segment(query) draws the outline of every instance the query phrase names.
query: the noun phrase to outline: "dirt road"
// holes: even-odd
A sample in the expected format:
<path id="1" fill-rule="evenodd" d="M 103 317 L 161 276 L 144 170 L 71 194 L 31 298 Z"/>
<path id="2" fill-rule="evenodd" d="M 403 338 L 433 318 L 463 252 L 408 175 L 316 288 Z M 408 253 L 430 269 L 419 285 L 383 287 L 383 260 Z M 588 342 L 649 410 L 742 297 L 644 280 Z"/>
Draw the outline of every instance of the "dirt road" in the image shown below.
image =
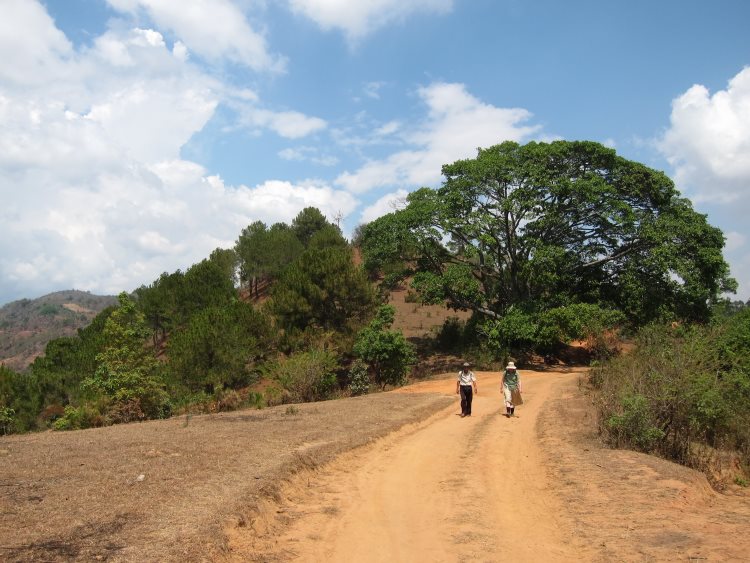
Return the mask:
<path id="1" fill-rule="evenodd" d="M 517 409 L 515 418 L 505 418 L 497 374 L 481 374 L 471 417 L 462 418 L 457 404 L 416 427 L 394 434 L 362 455 L 345 456 L 308 483 L 309 487 L 290 498 L 287 508 L 302 516 L 273 540 L 278 554 L 310 561 L 371 562 L 417 561 L 580 560 L 584 554 L 571 541 L 571 533 L 556 496 L 550 493 L 550 478 L 543 462 L 535 428 L 539 413 L 560 378 L 572 376 L 557 373 L 524 377 L 525 404 Z M 402 392 L 455 392 L 455 383 L 449 379 L 420 383 Z M 238 560 L 249 554 L 238 549 Z"/>
<path id="2" fill-rule="evenodd" d="M 516 409 L 517 418 L 504 417 L 497 373 L 479 373 L 472 417 L 460 418 L 458 403 L 423 422 L 401 430 L 362 450 L 345 454 L 324 469 L 298 478 L 252 527 L 230 531 L 231 560 L 356 562 L 557 561 L 654 561 L 675 560 L 742 561 L 750 545 L 742 531 L 750 522 L 749 498 L 719 495 L 710 490 L 701 475 L 665 461 L 635 453 L 606 450 L 578 434 L 586 423 L 575 372 L 524 373 L 524 405 Z M 455 392 L 455 381 L 446 379 L 415 384 L 400 393 Z"/>

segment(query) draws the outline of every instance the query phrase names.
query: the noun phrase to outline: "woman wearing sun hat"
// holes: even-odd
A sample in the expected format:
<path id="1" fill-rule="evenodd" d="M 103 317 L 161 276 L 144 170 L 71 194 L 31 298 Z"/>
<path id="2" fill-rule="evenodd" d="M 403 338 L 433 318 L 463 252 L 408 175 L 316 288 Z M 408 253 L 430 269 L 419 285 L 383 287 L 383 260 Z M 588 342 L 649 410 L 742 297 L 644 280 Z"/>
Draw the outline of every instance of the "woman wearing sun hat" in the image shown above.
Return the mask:
<path id="1" fill-rule="evenodd" d="M 502 385 L 506 409 L 506 416 L 509 418 L 513 416 L 515 407 L 523 403 L 521 395 L 521 385 L 518 371 L 513 361 L 509 361 L 505 369 L 502 379 Z"/>

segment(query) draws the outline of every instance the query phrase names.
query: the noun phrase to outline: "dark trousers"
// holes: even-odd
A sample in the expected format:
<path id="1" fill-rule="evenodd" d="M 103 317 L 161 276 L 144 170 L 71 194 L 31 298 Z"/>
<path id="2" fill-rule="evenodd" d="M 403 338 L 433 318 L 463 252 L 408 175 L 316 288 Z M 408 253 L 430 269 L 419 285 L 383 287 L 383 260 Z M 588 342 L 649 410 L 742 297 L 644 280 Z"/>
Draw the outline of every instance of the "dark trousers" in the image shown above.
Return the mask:
<path id="1" fill-rule="evenodd" d="M 461 385 L 460 387 L 461 407 L 463 415 L 471 415 L 471 408 L 473 396 L 473 389 L 471 385 Z"/>

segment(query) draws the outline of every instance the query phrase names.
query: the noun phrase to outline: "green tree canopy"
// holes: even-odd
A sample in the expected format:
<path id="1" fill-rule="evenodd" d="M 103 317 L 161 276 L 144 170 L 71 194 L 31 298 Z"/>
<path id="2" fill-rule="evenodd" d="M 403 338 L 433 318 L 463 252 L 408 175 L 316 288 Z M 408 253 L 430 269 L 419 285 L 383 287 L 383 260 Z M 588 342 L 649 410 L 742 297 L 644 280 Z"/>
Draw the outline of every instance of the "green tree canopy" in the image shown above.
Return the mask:
<path id="1" fill-rule="evenodd" d="M 478 151 L 477 157 L 443 166 L 444 183 L 436 190 L 424 188 L 410 194 L 407 207 L 372 222 L 364 228 L 362 243 L 366 264 L 373 269 L 398 259 L 413 265 L 413 284 L 426 302 L 446 302 L 456 309 L 470 310 L 498 320 L 514 308 L 537 312 L 574 303 L 596 303 L 619 309 L 637 324 L 668 316 L 704 320 L 718 294 L 735 288 L 722 254 L 724 239 L 720 230 L 708 224 L 705 216 L 694 212 L 689 201 L 680 197 L 671 180 L 660 172 L 617 156 L 615 151 L 593 142 L 558 141 L 550 143 L 505 143 Z"/>
<path id="2" fill-rule="evenodd" d="M 292 264 L 285 271 L 272 291 L 271 309 L 285 329 L 304 330 L 309 327 L 345 332 L 356 328 L 365 322 L 374 309 L 376 297 L 375 292 L 363 270 L 354 264 L 352 251 L 339 234 L 337 239 L 325 228 L 320 234 L 312 237 L 310 247 Z"/>
<path id="3" fill-rule="evenodd" d="M 316 207 L 307 207 L 301 211 L 292 222 L 291 227 L 296 236 L 303 245 L 307 247 L 310 240 L 314 234 L 325 227 L 330 224 L 322 213 Z"/>
<path id="4" fill-rule="evenodd" d="M 192 391 L 205 391 L 210 393 L 225 387 L 236 387 L 247 384 L 251 377 L 249 370 L 253 362 L 269 349 L 272 338 L 272 326 L 269 319 L 257 311 L 249 304 L 239 301 L 227 305 L 210 307 L 195 314 L 185 327 L 173 333 L 168 346 L 169 366 L 174 382 L 183 385 Z"/>
<path id="5" fill-rule="evenodd" d="M 97 391 L 105 395 L 113 401 L 114 409 L 124 409 L 130 412 L 135 419 L 160 416 L 167 399 L 163 383 L 159 377 L 158 362 L 145 344 L 149 331 L 142 313 L 136 307 L 136 303 L 124 292 L 118 296 L 119 306 L 106 320 L 103 333 L 105 343 L 101 352 L 96 356 L 97 370 L 83 382 L 84 387 Z"/>
<path id="6" fill-rule="evenodd" d="M 283 270 L 298 257 L 304 248 L 293 229 L 284 223 L 275 223 L 269 230 L 261 221 L 256 221 L 243 230 L 235 245 L 235 250 L 239 259 L 241 281 L 258 295 L 260 284 L 277 279 Z"/>

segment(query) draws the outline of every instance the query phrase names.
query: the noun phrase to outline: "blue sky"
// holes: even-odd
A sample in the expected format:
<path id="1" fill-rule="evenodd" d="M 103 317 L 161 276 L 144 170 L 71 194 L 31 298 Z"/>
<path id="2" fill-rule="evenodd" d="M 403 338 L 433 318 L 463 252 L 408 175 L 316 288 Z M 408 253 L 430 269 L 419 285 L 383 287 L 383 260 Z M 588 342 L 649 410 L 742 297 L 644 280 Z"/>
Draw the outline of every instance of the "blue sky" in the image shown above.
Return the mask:
<path id="1" fill-rule="evenodd" d="M 750 32 L 750 3 L 740 0 L 611 0 L 42 0 L 0 0 L 0 235 L 0 303 L 69 288 L 112 294 L 152 282 L 161 272 L 185 269 L 219 247 L 231 247 L 243 227 L 255 220 L 288 222 L 304 207 L 314 205 L 331 218 L 340 217 L 344 232 L 393 209 L 411 189 L 440 185 L 440 165 L 475 155 L 476 148 L 510 140 L 588 139 L 611 145 L 622 155 L 664 171 L 727 238 L 726 257 L 740 286 L 737 298 L 750 299 Z"/>

